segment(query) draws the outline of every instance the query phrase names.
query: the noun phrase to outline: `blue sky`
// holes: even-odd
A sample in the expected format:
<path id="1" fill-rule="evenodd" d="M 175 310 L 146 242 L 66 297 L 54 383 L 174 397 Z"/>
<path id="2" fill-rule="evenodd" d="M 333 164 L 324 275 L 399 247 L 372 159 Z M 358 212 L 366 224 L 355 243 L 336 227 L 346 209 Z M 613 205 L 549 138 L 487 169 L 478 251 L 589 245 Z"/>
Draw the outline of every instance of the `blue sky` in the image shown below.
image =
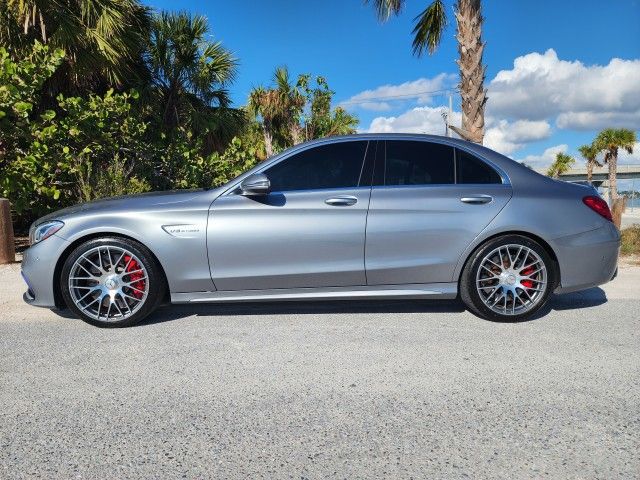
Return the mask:
<path id="1" fill-rule="evenodd" d="M 557 150 L 575 153 L 576 147 L 591 140 L 597 130 L 609 125 L 640 129 L 640 0 L 611 0 L 607 2 L 592 0 L 486 0 L 483 4 L 485 20 L 484 34 L 489 94 L 486 144 L 517 159 L 541 166 L 546 165 Z M 309 73 L 325 76 L 336 94 L 335 99 L 359 117 L 361 130 L 442 132 L 443 126 L 439 115 L 447 100 L 443 94 L 426 95 L 422 92 L 455 86 L 457 50 L 454 38 L 455 24 L 450 24 L 440 49 L 435 55 L 416 58 L 411 53 L 412 20 L 430 0 L 408 0 L 403 13 L 384 24 L 378 23 L 372 7 L 359 0 L 327 0 L 320 2 L 285 0 L 257 1 L 239 0 L 233 2 L 146 0 L 155 9 L 181 9 L 204 15 L 209 19 L 213 38 L 219 40 L 239 58 L 239 76 L 230 89 L 236 105 L 244 104 L 251 87 L 268 84 L 275 66 L 287 64 L 292 74 Z M 402 100 L 370 101 L 366 99 L 402 95 Z M 638 153 L 622 160 L 640 164 Z M 457 95 L 454 99 L 454 110 L 460 110 Z"/>

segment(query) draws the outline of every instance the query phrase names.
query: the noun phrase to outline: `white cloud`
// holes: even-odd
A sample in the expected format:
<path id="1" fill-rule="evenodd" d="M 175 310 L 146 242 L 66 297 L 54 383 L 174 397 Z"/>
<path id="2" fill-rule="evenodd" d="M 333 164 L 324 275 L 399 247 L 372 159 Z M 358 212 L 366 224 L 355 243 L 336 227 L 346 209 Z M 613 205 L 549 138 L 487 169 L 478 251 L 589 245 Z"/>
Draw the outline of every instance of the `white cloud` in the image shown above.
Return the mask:
<path id="1" fill-rule="evenodd" d="M 627 153 L 624 149 L 619 151 L 618 162 L 620 164 L 636 164 L 634 165 L 640 164 L 640 142 L 636 142 L 634 145 L 633 152 L 632 154 Z"/>
<path id="2" fill-rule="evenodd" d="M 522 147 L 527 143 L 547 138 L 551 135 L 551 127 L 547 121 L 532 121 L 522 120 L 511 123 L 505 120 L 498 121 L 488 118 L 484 145 L 508 156 Z M 423 133 L 445 135 L 445 128 L 442 113 L 448 111 L 444 105 L 440 107 L 416 107 L 398 116 L 382 117 L 375 118 L 366 131 L 384 133 Z M 462 113 L 454 111 L 451 120 L 452 125 L 460 125 Z"/>
<path id="3" fill-rule="evenodd" d="M 416 107 L 398 116 L 382 117 L 378 117 L 372 120 L 367 132 L 388 133 L 421 133 L 441 135 L 445 135 L 445 124 L 441 113 L 448 111 L 446 107 Z M 461 120 L 460 112 L 452 112 L 452 120 L 454 125 L 460 124 Z"/>
<path id="4" fill-rule="evenodd" d="M 640 128 L 640 60 L 625 60 L 614 58 L 605 66 L 597 65 L 585 66 L 582 62 L 560 60 L 552 48 L 543 53 L 532 53 L 516 58 L 513 69 L 500 71 L 489 84 L 489 100 L 487 106 L 489 114 L 500 118 L 527 119 L 533 120 L 556 119 L 557 126 L 563 129 L 590 130 L 620 126 L 635 129 Z"/>
<path id="5" fill-rule="evenodd" d="M 528 143 L 548 138 L 551 134 L 551 125 L 545 120 L 540 121 L 520 120 L 511 123 L 506 120 L 495 121 L 491 118 L 487 118 L 487 128 L 484 139 L 484 145 L 505 155 L 509 155 L 525 146 Z"/>
<path id="6" fill-rule="evenodd" d="M 555 135 L 557 146 L 546 149 L 541 155 L 530 155 L 520 160 L 542 169 L 552 163 L 557 152 L 567 152 L 568 146 L 564 144 L 562 130 L 596 131 L 608 127 L 623 127 L 640 131 L 640 59 L 628 60 L 613 58 L 605 65 L 586 65 L 579 61 L 560 60 L 552 48 L 543 53 L 532 53 L 516 58 L 511 69 L 501 71 L 486 85 L 489 91 L 486 115 L 485 145 L 506 155 L 512 155 L 532 143 Z M 457 76 L 443 73 L 431 79 L 424 78 L 397 85 L 386 85 L 359 93 L 348 100 L 359 103 L 343 104 L 381 111 L 401 111 L 406 102 L 398 102 L 397 97 L 414 99 L 426 106 L 414 107 L 402 113 L 375 117 L 365 131 L 445 134 L 445 128 L 441 113 L 447 110 L 446 106 L 434 106 L 432 96 L 420 97 L 420 92 L 450 87 Z M 640 163 L 640 143 L 631 156 L 620 150 L 619 163 Z M 453 112 L 451 123 L 461 125 L 461 112 Z M 584 161 L 576 154 L 578 162 Z"/>
<path id="7" fill-rule="evenodd" d="M 531 167 L 535 169 L 539 169 L 548 167 L 555 159 L 557 153 L 566 153 L 568 150 L 568 145 L 562 144 L 548 148 L 540 155 L 529 155 L 516 161 L 522 162 Z"/>
<path id="8" fill-rule="evenodd" d="M 387 111 L 393 108 L 392 103 L 410 100 L 415 100 L 418 104 L 423 105 L 431 103 L 435 94 L 426 92 L 431 92 L 440 91 L 451 87 L 457 76 L 452 74 L 442 73 L 433 78 L 422 78 L 397 85 L 392 85 L 388 84 L 369 90 L 361 92 L 351 97 L 340 104 L 341 106 L 352 108 L 358 107 L 363 109 L 377 111 Z"/>

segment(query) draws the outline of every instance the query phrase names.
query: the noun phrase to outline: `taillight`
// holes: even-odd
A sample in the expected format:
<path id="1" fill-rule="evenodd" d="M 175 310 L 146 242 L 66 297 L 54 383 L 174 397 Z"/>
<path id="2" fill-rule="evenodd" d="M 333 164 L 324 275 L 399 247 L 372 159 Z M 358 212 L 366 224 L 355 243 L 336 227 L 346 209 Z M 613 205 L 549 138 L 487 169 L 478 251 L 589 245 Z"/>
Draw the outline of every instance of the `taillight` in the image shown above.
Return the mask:
<path id="1" fill-rule="evenodd" d="M 612 215 L 608 205 L 605 200 L 604 200 L 598 196 L 587 196 L 583 198 L 583 203 L 600 215 L 606 219 L 612 222 Z"/>

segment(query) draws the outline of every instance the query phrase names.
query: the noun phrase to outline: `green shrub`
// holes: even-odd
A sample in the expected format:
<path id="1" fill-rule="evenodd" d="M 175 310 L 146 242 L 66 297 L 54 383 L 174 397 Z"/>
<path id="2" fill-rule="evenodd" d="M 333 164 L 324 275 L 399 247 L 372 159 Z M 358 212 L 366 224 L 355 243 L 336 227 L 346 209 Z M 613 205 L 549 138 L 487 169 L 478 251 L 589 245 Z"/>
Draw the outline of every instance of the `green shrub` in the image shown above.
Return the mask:
<path id="1" fill-rule="evenodd" d="M 100 96 L 57 98 L 56 110 L 34 111 L 39 102 L 38 93 L 44 81 L 53 73 L 63 57 L 62 51 L 50 52 L 48 48 L 36 43 L 28 57 L 19 61 L 12 61 L 5 49 L 0 50 L 0 196 L 9 198 L 19 218 L 30 219 L 70 204 L 116 194 L 133 193 L 150 189 L 149 181 L 140 180 L 151 171 L 151 158 L 146 156 L 153 150 L 147 139 L 148 124 L 141 120 L 139 112 L 131 107 L 139 95 L 135 92 L 116 94 L 111 90 Z"/>
<path id="2" fill-rule="evenodd" d="M 636 255 L 640 254 L 640 225 L 634 225 L 621 231 L 621 254 L 626 255 Z"/>

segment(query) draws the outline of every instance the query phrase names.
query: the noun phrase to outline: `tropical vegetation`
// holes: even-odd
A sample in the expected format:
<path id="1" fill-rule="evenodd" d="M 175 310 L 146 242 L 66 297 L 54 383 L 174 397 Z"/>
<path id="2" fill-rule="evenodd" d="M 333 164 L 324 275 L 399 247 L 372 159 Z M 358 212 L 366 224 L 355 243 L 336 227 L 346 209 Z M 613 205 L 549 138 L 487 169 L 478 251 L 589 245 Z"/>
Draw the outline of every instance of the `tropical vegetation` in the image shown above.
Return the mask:
<path id="1" fill-rule="evenodd" d="M 261 127 L 267 156 L 285 147 L 294 145 L 311 139 L 335 135 L 342 135 L 354 133 L 359 120 L 340 107 L 331 110 L 331 102 L 333 95 L 324 77 L 312 78 L 309 74 L 299 75 L 295 85 L 290 79 L 287 67 L 278 67 L 273 74 L 273 86 L 266 88 L 261 86 L 253 89 L 249 95 L 248 110 Z"/>
<path id="2" fill-rule="evenodd" d="M 631 130 L 623 128 L 615 129 L 611 127 L 600 132 L 594 141 L 597 150 L 604 154 L 604 161 L 608 166 L 609 198 L 611 204 L 618 198 L 617 185 L 617 163 L 619 150 L 625 150 L 629 155 L 633 153 L 635 143 L 637 142 L 637 136 L 635 132 Z"/>
<path id="3" fill-rule="evenodd" d="M 38 216 L 73 203 L 109 196 L 154 190 L 218 186 L 255 165 L 268 155 L 308 139 L 355 132 L 357 119 L 332 105 L 333 93 L 323 77 L 304 74 L 291 77 L 286 67 L 277 68 L 272 86 L 254 89 L 245 106 L 237 107 L 231 103 L 231 89 L 238 70 L 238 59 L 219 41 L 213 40 L 205 17 L 182 12 L 152 12 L 138 0 L 3 0 L 0 7 L 0 196 L 11 199 L 18 231 Z"/>
<path id="4" fill-rule="evenodd" d="M 562 174 L 568 171 L 575 162 L 575 158 L 565 153 L 560 152 L 556 154 L 556 158 L 552 165 L 548 168 L 547 175 L 554 178 L 558 178 Z"/>
<path id="5" fill-rule="evenodd" d="M 593 171 L 596 166 L 601 168 L 602 164 L 598 160 L 598 156 L 600 152 L 597 145 L 590 143 L 592 144 L 582 146 L 577 149 L 585 160 L 587 169 L 587 181 L 592 182 L 593 175 Z"/>

